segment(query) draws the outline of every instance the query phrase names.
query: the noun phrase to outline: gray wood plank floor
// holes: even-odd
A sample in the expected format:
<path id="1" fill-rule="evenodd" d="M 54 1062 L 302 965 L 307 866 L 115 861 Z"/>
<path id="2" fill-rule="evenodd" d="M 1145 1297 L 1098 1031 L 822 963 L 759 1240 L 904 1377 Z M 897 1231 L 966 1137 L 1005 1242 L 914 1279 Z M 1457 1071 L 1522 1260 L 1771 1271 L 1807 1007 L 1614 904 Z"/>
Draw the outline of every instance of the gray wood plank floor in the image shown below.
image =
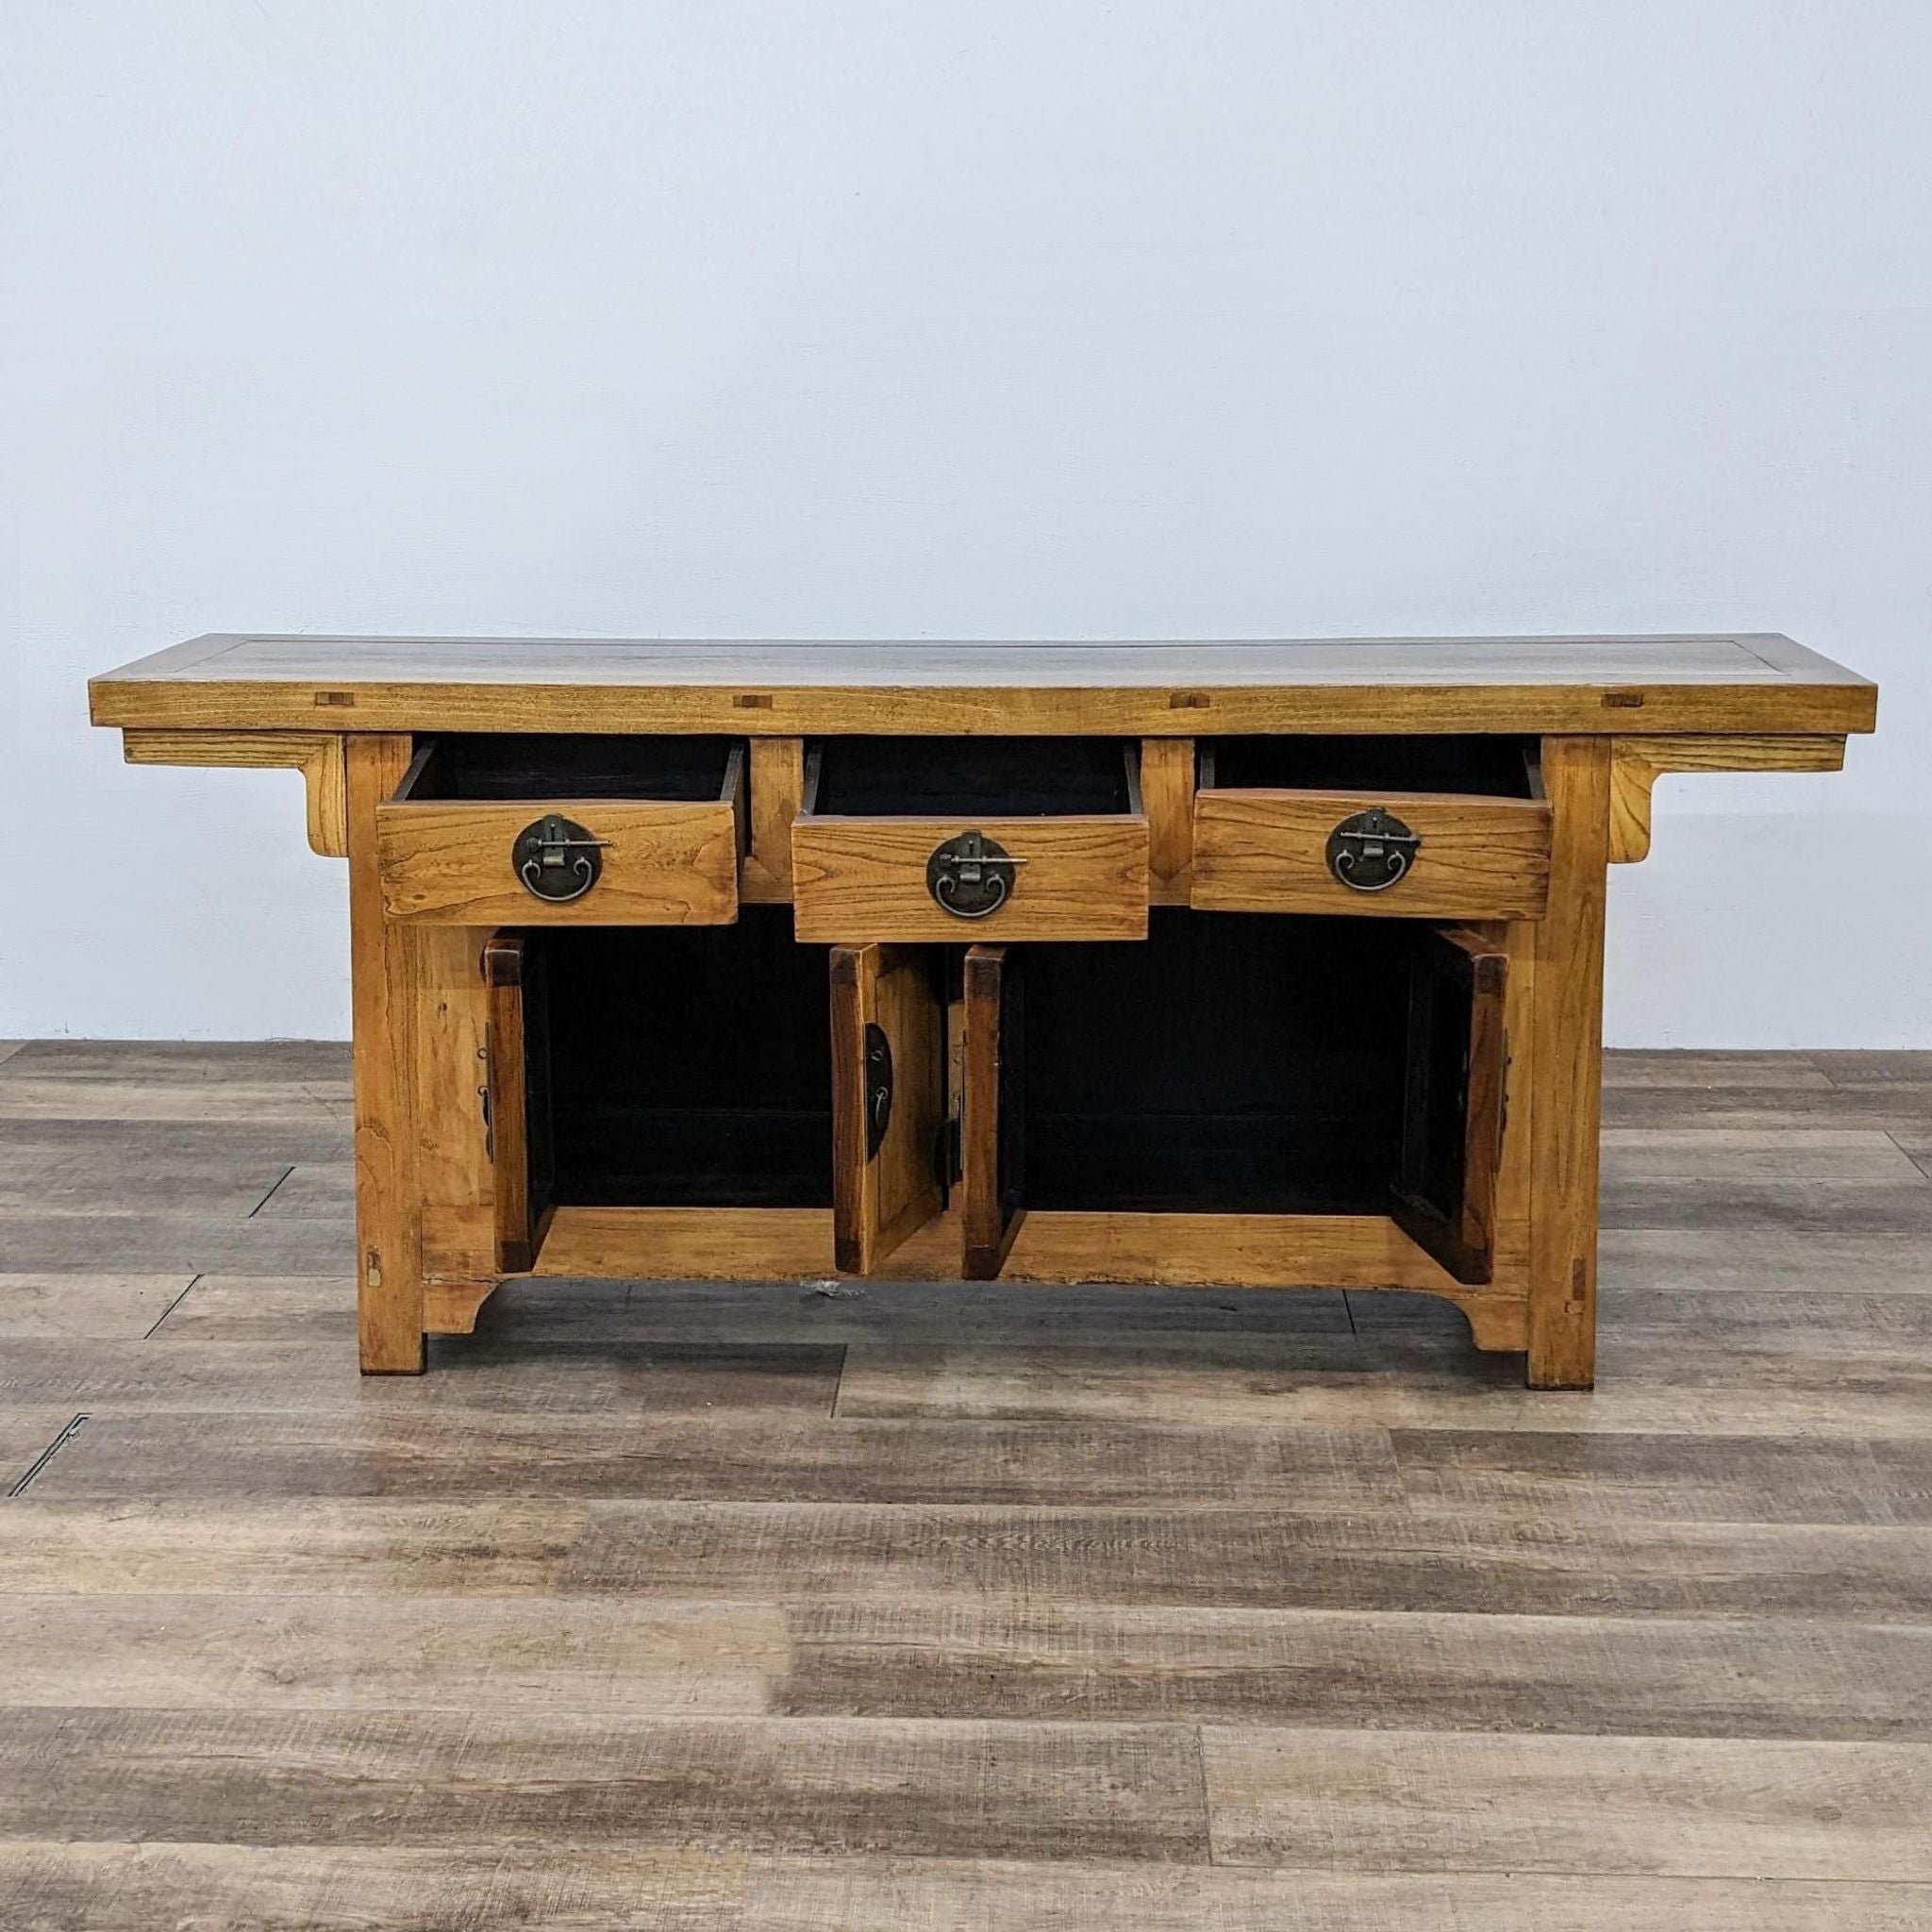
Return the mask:
<path id="1" fill-rule="evenodd" d="M 832 1296 L 785 1287 L 550 1283 L 506 1291 L 423 1381 L 361 1381 L 354 1371 L 346 1053 L 338 1045 L 0 1044 L 0 1926 L 29 1928 L 705 1928 L 709 1932 L 1307 1929 L 1317 1932 L 1902 1932 L 1932 1922 L 1932 1054 L 1615 1054 L 1606 1088 L 1603 1385 L 1594 1394 L 1528 1395 L 1515 1360 L 1475 1355 L 1454 1310 L 1407 1296 L 874 1285 Z"/>

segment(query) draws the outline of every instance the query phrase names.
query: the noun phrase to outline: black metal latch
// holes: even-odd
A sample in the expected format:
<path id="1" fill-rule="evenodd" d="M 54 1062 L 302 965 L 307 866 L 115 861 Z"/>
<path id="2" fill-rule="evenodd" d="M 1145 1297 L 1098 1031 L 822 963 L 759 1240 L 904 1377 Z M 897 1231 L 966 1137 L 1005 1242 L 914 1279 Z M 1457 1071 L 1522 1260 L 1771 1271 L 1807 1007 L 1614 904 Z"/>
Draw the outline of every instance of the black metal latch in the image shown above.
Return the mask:
<path id="1" fill-rule="evenodd" d="M 512 844 L 511 864 L 521 881 L 533 895 L 551 903 L 568 902 L 585 895 L 601 875 L 601 849 L 608 841 L 594 838 L 585 827 L 560 815 L 551 812 L 524 828 Z"/>
<path id="2" fill-rule="evenodd" d="M 1332 831 L 1326 844 L 1326 859 L 1331 874 L 1341 885 L 1361 892 L 1382 891 L 1397 884 L 1410 871 L 1422 837 L 1379 805 L 1343 819 Z"/>
<path id="3" fill-rule="evenodd" d="M 864 1031 L 864 1080 L 867 1160 L 877 1157 L 891 1121 L 893 1092 L 893 1067 L 890 1038 L 876 1023 L 867 1023 Z"/>
<path id="4" fill-rule="evenodd" d="M 937 846 L 927 862 L 926 878 L 929 893 L 943 911 L 963 919 L 984 918 L 998 910 L 1012 894 L 1016 866 L 1024 861 L 1012 858 L 998 842 L 976 830 L 969 830 Z"/>

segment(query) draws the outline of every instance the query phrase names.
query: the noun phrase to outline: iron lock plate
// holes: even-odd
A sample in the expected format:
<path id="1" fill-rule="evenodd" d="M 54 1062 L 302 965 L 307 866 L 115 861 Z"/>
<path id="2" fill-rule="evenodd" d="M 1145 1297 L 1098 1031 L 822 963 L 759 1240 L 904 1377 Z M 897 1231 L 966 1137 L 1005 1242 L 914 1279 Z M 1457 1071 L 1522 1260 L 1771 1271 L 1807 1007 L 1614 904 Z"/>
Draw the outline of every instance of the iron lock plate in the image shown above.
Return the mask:
<path id="1" fill-rule="evenodd" d="M 876 1158 L 890 1124 L 893 1094 L 893 1065 L 890 1038 L 877 1023 L 867 1023 L 864 1031 L 864 1081 L 867 1161 Z"/>
<path id="2" fill-rule="evenodd" d="M 1347 817 L 1337 824 L 1327 840 L 1325 853 L 1328 869 L 1339 883 L 1357 892 L 1379 892 L 1394 886 L 1410 872 L 1422 841 L 1420 835 L 1384 807 L 1376 806 Z"/>
<path id="3" fill-rule="evenodd" d="M 1012 896 L 1017 862 L 997 841 L 978 830 L 969 830 L 941 843 L 930 856 L 925 873 L 929 894 L 942 910 L 960 919 L 981 919 L 997 911 Z"/>
<path id="4" fill-rule="evenodd" d="M 549 813 L 525 827 L 513 842 L 510 862 L 519 879 L 531 894 L 549 903 L 567 903 L 585 895 L 601 876 L 601 849 L 608 841 L 597 839 L 582 825 L 557 813 Z"/>

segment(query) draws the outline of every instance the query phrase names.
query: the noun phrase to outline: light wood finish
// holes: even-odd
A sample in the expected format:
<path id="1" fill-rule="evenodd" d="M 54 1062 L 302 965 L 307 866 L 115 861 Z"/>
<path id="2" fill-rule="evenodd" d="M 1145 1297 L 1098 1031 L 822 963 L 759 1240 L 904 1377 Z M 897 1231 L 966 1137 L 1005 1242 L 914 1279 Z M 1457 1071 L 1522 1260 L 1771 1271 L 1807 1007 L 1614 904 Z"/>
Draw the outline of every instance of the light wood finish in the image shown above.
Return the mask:
<path id="1" fill-rule="evenodd" d="M 1149 838 L 1145 817 L 1125 813 L 1108 816 L 981 820 L 969 826 L 956 819 L 802 817 L 793 829 L 793 886 L 797 937 L 806 941 L 917 941 L 961 943 L 984 939 L 1091 940 L 1144 938 L 1147 928 Z M 979 919 L 962 919 L 937 906 L 927 887 L 926 865 L 936 846 L 970 828 L 981 831 L 1003 847 L 1019 868 L 1010 897 L 997 911 Z"/>
<path id="2" fill-rule="evenodd" d="M 861 1274 L 873 1273 L 943 1206 L 936 1161 L 944 1112 L 943 1016 L 934 960 L 925 948 L 869 945 L 833 948 L 830 960 L 833 1084 L 834 1261 L 840 1270 Z M 869 1127 L 868 1031 L 875 1026 L 884 1037 L 891 1058 L 891 1111 L 874 1151 Z"/>
<path id="3" fill-rule="evenodd" d="M 320 856 L 341 858 L 347 856 L 346 754 L 344 735 L 335 732 L 230 732 L 129 729 L 124 733 L 124 757 L 129 764 L 190 767 L 293 769 L 301 771 L 306 784 L 308 838 L 311 849 Z"/>
<path id="4" fill-rule="evenodd" d="M 312 729 L 320 713 L 336 729 L 424 731 L 682 731 L 783 737 L 842 733 L 976 733 L 1193 737 L 1214 733 L 1305 731 L 1840 733 L 1873 728 L 1876 690 L 1846 669 L 1774 633 L 1718 636 L 992 643 L 953 642 L 408 639 L 208 635 L 93 679 L 89 691 L 95 724 L 141 727 Z"/>
<path id="5" fill-rule="evenodd" d="M 420 1230 L 411 1139 L 410 1077 L 418 948 L 414 934 L 383 916 L 378 814 L 409 766 L 411 741 L 400 736 L 357 736 L 347 748 L 348 844 L 355 1093 L 356 1223 L 359 1361 L 364 1374 L 421 1374 L 425 1364 Z"/>
<path id="6" fill-rule="evenodd" d="M 526 945 L 522 933 L 502 932 L 490 937 L 481 953 L 481 974 L 487 988 L 488 1024 L 482 1089 L 488 1107 L 487 1148 L 491 1166 L 490 1189 L 492 1205 L 493 1268 L 504 1274 L 529 1271 L 542 1241 L 531 1187 L 524 985 Z M 470 1308 L 470 1325 L 480 1302 Z"/>
<path id="7" fill-rule="evenodd" d="M 1001 1274 L 1024 1216 L 1024 1205 L 1007 1199 L 1002 1141 L 1005 1082 L 1020 1074 L 1005 1066 L 1008 995 L 1017 996 L 1018 956 L 1002 946 L 976 945 L 968 949 L 963 961 L 960 1015 L 960 1147 L 958 1208 L 962 1240 L 962 1271 L 968 1279 L 995 1279 Z"/>
<path id="8" fill-rule="evenodd" d="M 524 802 L 415 801 L 386 804 L 377 815 L 383 904 L 390 920 L 465 925 L 709 924 L 733 923 L 737 915 L 741 822 L 732 803 L 556 799 Z M 510 861 L 515 840 L 532 822 L 552 812 L 573 821 L 604 843 L 601 876 L 581 897 L 565 902 L 543 901 L 525 888 Z"/>
<path id="9" fill-rule="evenodd" d="M 410 1042 L 411 1139 L 421 1264 L 425 1284 L 443 1278 L 475 1278 L 494 1272 L 494 1174 L 485 1120 L 484 1091 L 490 1074 L 490 1000 L 480 958 L 490 935 L 486 930 L 426 924 L 409 928 L 408 942 L 414 959 L 408 1025 Z M 271 1211 L 291 1204 L 292 1180 L 269 1204 Z"/>
<path id="10" fill-rule="evenodd" d="M 830 1267 L 938 1276 L 1004 1268 L 1015 1277 L 1417 1288 L 1457 1304 L 1483 1348 L 1527 1350 L 1537 1386 L 1588 1386 L 1593 1324 L 1594 1143 L 1605 865 L 1647 840 L 1649 784 L 1662 769 L 1828 769 L 1876 712 L 1871 685 L 1780 636 L 964 644 L 203 638 L 94 682 L 94 715 L 129 732 L 129 757 L 294 765 L 308 772 L 317 841 L 352 850 L 361 1168 L 362 1357 L 370 1368 L 416 1367 L 424 1333 L 467 1331 L 504 1274 L 814 1279 Z M 805 944 L 959 947 L 1017 942 L 1144 939 L 1152 905 L 1485 922 L 1483 943 L 1505 981 L 1484 1004 L 1471 1161 L 1457 1240 L 1378 1188 L 1376 1149 L 1334 1199 L 1375 1211 L 1336 1216 L 1044 1216 L 1014 1232 L 1018 1197 L 992 1203 L 985 1180 L 989 1035 L 965 993 L 924 1017 L 908 1139 L 877 1163 L 853 1161 L 851 1092 L 845 1092 L 838 1213 L 566 1209 L 556 1257 L 536 1256 L 541 1210 L 494 1170 L 478 1090 L 518 1113 L 507 1046 L 491 1058 L 491 994 L 476 964 L 490 931 L 549 924 L 730 924 L 746 899 L 792 905 Z M 808 735 L 1024 736 L 1066 731 L 1122 741 L 1130 773 L 1120 814 L 979 820 L 1020 864 L 1012 900 L 985 922 L 959 921 L 932 902 L 924 875 L 932 849 L 968 826 L 938 818 L 819 817 L 811 808 Z M 439 800 L 395 789 L 395 751 L 438 730 L 523 733 L 720 732 L 736 745 L 714 801 Z M 1196 745 L 1247 732 L 1494 733 L 1543 742 L 1541 797 L 1198 788 Z M 347 1207 L 326 1178 L 297 1165 L 263 1178 L 259 1214 L 204 1252 L 224 1272 L 313 1265 L 321 1214 Z M 1372 803 L 1388 804 L 1424 835 L 1416 868 L 1388 894 L 1356 895 L 1328 876 L 1324 847 L 1335 822 Z M 580 820 L 604 844 L 602 877 L 585 898 L 560 906 L 533 898 L 508 868 L 515 835 L 543 810 Z M 36 1216 L 16 1257 L 23 1273 L 65 1251 L 104 1274 L 121 1264 L 105 1221 L 75 1234 Z M 189 1121 L 250 1105 L 236 1093 L 120 1086 L 90 1094 L 94 1108 L 165 1105 Z M 962 1116 L 960 1200 L 940 1216 L 924 1147 L 947 1105 Z M 171 1266 L 205 1254 L 157 1208 L 141 1231 Z M 1919 1209 L 1907 1182 L 1857 1210 L 1905 1232 Z M 1689 1175 L 1672 1183 L 1686 1219 L 1740 1211 Z M 43 1151 L 9 1183 L 25 1199 L 58 1194 L 60 1164 Z M 0 1120 L 33 1117 L 53 1096 L 31 1076 L 0 1094 Z M 1714 1091 L 1685 1103 L 1739 1126 L 1750 1110 Z M 1896 1094 L 1874 1090 L 1858 1103 L 1869 1125 L 1897 1118 Z M 1677 1102 L 1649 1091 L 1622 1105 L 1661 1120 Z M 171 1185 L 185 1202 L 204 1184 L 185 1160 Z M 1453 1177 L 1430 1171 L 1431 1198 L 1450 1202 Z M 355 785 L 380 763 L 386 789 L 365 796 Z M 846 1028 L 864 1026 L 856 978 Z"/>
<path id="11" fill-rule="evenodd" d="M 32 1481 L 0 1505 L 0 1724 L 7 1740 L 0 1918 L 127 1932 L 176 1924 L 436 1931 L 456 1924 L 784 1932 L 1117 1924 L 1126 1932 L 1913 1932 L 1932 1919 L 1924 1824 L 1932 1733 L 1932 1272 L 1904 1199 L 1932 1191 L 1903 1148 L 1932 1143 L 1932 1064 L 1896 1056 L 1612 1055 L 1605 1170 L 1627 1220 L 1605 1238 L 1602 1391 L 1549 1399 L 1457 1344 L 1455 1312 L 1410 1296 L 991 1284 L 513 1281 L 431 1382 L 358 1384 L 341 1343 L 355 1322 L 354 1230 L 339 1206 L 319 1222 L 325 1268 L 245 1275 L 196 1272 L 238 1230 L 259 1230 L 300 1174 L 347 1176 L 346 1049 L 49 1042 L 0 1061 L 0 1172 L 43 1175 L 48 1198 L 0 1201 L 0 1268 L 44 1249 L 30 1283 L 0 1274 L 0 1306 L 27 1315 L 0 1350 L 0 1451 Z"/>
<path id="12" fill-rule="evenodd" d="M 1846 746 L 1843 736 L 1761 736 L 1619 737 L 1614 741 L 1611 796 L 1610 862 L 1640 862 L 1648 856 L 1651 840 L 1651 799 L 1654 781 L 1664 773 L 1751 772 L 1831 772 L 1842 769 Z"/>
<path id="13" fill-rule="evenodd" d="M 1196 746 L 1191 739 L 1147 738 L 1140 747 L 1140 782 L 1150 830 L 1149 894 L 1152 904 L 1189 904 L 1192 858 L 1196 766 Z"/>
<path id="14" fill-rule="evenodd" d="M 828 1278 L 834 1272 L 834 1219 L 830 1208 L 750 1208 L 733 1209 L 559 1206 L 555 1212 L 535 1269 L 539 1275 L 569 1278 L 638 1276 L 667 1279 L 800 1281 Z"/>
<path id="15" fill-rule="evenodd" d="M 483 1306 L 502 1284 L 499 1276 L 493 1274 L 487 1278 L 465 1280 L 431 1277 L 425 1282 L 425 1326 L 426 1335 L 466 1336 L 474 1333 Z"/>
<path id="16" fill-rule="evenodd" d="M 1082 1213 L 1035 1210 L 1010 1229 L 999 1279 L 1014 1284 L 1138 1283 L 1211 1290 L 1230 1286 L 1423 1290 L 1455 1302 L 1467 1316 L 1477 1347 L 1518 1351 L 1524 1347 L 1524 1257 L 1505 1252 L 1494 1285 L 1474 1289 L 1459 1283 L 1385 1216 Z M 834 1217 L 825 1209 L 708 1209 L 560 1207 L 556 1211 L 537 1263 L 537 1274 L 558 1277 L 650 1275 L 704 1280 L 809 1280 L 825 1278 L 832 1252 Z M 958 1276 L 968 1236 L 964 1217 L 958 1209 L 925 1222 L 896 1249 L 889 1273 L 900 1279 L 943 1281 Z"/>
<path id="17" fill-rule="evenodd" d="M 753 738 L 749 740 L 749 847 L 741 869 L 741 896 L 747 902 L 790 902 L 792 896 L 791 827 L 803 806 L 805 749 L 802 738 Z"/>
<path id="18" fill-rule="evenodd" d="M 1230 788 L 1201 791 L 1196 799 L 1191 904 L 1203 909 L 1466 919 L 1536 919 L 1542 915 L 1547 887 L 1550 813 L 1544 801 L 1440 794 Z M 1385 807 L 1422 838 L 1407 874 L 1387 890 L 1369 894 L 1344 886 L 1331 874 L 1326 858 L 1327 840 L 1341 822 L 1375 806 Z"/>
<path id="19" fill-rule="evenodd" d="M 1537 930 L 1533 1058 L 1528 1381 L 1537 1388 L 1589 1388 L 1595 1377 L 1596 1245 L 1604 940 L 1608 848 L 1611 746 L 1599 740 L 1550 739 L 1543 745 L 1543 779 L 1554 815 L 1549 906 Z"/>
<path id="20" fill-rule="evenodd" d="M 1434 1024 L 1437 1005 L 1446 997 L 1469 1008 L 1461 1060 L 1461 1170 L 1458 1195 L 1455 1202 L 1439 1202 L 1429 1197 L 1426 1143 L 1431 1108 L 1429 1084 L 1437 1075 L 1429 1057 L 1411 1043 L 1401 1167 L 1393 1215 L 1398 1224 L 1462 1283 L 1481 1286 L 1492 1280 L 1496 1262 L 1500 1188 L 1508 1085 L 1508 956 L 1499 928 L 1447 927 L 1424 936 L 1411 977 L 1409 1018 L 1412 1042 Z"/>

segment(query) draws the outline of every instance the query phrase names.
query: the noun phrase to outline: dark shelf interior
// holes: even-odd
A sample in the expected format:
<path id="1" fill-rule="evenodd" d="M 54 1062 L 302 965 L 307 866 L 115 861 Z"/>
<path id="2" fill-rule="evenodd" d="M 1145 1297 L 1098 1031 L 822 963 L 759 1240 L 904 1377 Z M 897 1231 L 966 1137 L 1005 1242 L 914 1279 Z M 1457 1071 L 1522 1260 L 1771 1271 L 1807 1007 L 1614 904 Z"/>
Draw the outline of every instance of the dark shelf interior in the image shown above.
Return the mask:
<path id="1" fill-rule="evenodd" d="M 671 737 L 479 735 L 441 736 L 410 793 L 411 798 L 478 801 L 558 798 L 699 802 L 721 797 L 730 753 L 739 741 L 722 737 Z"/>
<path id="2" fill-rule="evenodd" d="M 539 936 L 547 979 L 549 1068 L 556 1201 L 564 1205 L 827 1208 L 832 1198 L 827 948 L 795 943 L 788 907 L 747 907 L 734 926 L 558 930 Z"/>
<path id="3" fill-rule="evenodd" d="M 1365 735 L 1361 736 L 1238 737 L 1211 741 L 1213 783 L 1218 787 L 1443 792 L 1524 798 L 1531 795 L 1527 774 L 1538 748 L 1536 740 L 1496 735 L 1438 736 Z"/>
<path id="4" fill-rule="evenodd" d="M 958 738 L 847 738 L 826 739 L 817 747 L 819 777 L 814 811 L 822 816 L 1008 817 L 1124 813 L 1131 809 L 1124 748 L 1119 741 L 1096 738 L 988 739 Z"/>
<path id="5" fill-rule="evenodd" d="M 1018 1183 L 1026 1207 L 1041 1209 L 1317 1213 L 1386 1212 L 1400 1152 L 1410 942 L 1399 921 L 1217 914 L 1157 908 L 1147 941 L 1025 947 L 1024 1037 L 1022 1059 L 1024 1171 Z"/>

